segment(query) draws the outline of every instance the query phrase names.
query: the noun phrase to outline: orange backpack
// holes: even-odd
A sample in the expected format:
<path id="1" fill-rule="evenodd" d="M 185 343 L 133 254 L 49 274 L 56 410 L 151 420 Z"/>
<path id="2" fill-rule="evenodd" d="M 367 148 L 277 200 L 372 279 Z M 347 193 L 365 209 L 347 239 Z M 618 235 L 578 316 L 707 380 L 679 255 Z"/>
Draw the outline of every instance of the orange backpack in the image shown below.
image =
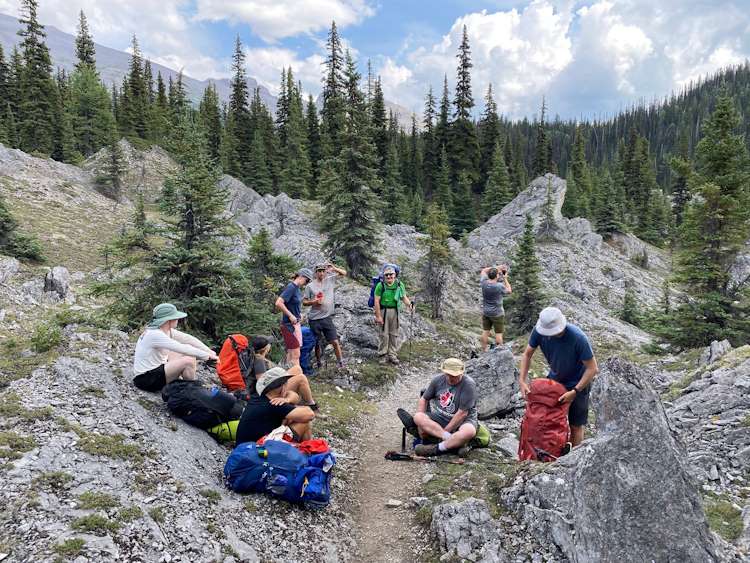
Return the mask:
<path id="1" fill-rule="evenodd" d="M 252 370 L 254 353 L 250 347 L 247 337 L 241 334 L 228 335 L 219 353 L 219 362 L 217 366 L 217 373 L 223 384 L 230 392 L 247 389 L 246 379 Z"/>

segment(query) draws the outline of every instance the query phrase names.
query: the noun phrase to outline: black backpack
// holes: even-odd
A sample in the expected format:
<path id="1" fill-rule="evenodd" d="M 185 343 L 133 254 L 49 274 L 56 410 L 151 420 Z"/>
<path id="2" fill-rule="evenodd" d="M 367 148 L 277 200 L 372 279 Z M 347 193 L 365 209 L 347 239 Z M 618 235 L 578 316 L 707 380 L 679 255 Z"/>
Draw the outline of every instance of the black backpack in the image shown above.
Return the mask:
<path id="1" fill-rule="evenodd" d="M 239 419 L 244 408 L 245 402 L 239 400 L 232 394 L 222 391 L 217 388 L 211 389 L 204 388 L 199 381 L 176 380 L 163 388 L 162 393 L 162 398 L 166 403 L 171 413 L 193 426 L 203 429 L 207 429 L 227 421 Z"/>

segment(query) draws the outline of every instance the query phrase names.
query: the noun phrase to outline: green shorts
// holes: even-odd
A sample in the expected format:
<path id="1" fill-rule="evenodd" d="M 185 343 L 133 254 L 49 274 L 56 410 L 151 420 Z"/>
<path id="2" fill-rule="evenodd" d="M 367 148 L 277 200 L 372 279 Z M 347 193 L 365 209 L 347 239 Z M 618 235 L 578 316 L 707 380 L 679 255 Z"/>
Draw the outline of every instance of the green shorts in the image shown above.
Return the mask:
<path id="1" fill-rule="evenodd" d="M 488 331 L 494 328 L 495 333 L 502 334 L 504 330 L 504 316 L 494 317 L 488 317 L 482 314 L 482 326 L 483 330 Z"/>

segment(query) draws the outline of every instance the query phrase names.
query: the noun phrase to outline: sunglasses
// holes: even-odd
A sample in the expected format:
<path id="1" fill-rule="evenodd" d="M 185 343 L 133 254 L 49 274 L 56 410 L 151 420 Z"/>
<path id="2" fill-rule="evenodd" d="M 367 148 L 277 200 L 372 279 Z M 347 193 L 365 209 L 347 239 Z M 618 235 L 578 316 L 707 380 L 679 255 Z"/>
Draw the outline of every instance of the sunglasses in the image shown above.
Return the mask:
<path id="1" fill-rule="evenodd" d="M 395 274 L 387 273 L 389 274 L 384 274 L 384 277 L 395 277 Z"/>

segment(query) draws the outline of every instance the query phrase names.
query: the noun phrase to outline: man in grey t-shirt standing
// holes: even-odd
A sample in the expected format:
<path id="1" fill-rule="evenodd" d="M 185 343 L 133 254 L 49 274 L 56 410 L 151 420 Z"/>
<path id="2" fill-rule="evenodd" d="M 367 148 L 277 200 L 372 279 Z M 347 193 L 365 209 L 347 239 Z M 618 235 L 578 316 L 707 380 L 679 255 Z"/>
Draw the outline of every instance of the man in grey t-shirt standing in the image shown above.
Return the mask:
<path id="1" fill-rule="evenodd" d="M 346 271 L 329 263 L 322 263 L 315 266 L 314 278 L 306 287 L 303 297 L 303 305 L 311 307 L 308 313 L 309 324 L 318 341 L 315 351 L 318 364 L 320 367 L 320 362 L 323 339 L 332 345 L 337 359 L 338 368 L 344 366 L 342 351 L 332 317 L 334 312 L 335 304 L 335 285 L 337 276 L 346 276 Z"/>
<path id="2" fill-rule="evenodd" d="M 476 406 L 477 396 L 476 384 L 472 378 L 464 375 L 464 363 L 458 358 L 447 358 L 441 365 L 442 374 L 434 377 L 420 399 L 413 421 L 421 437 L 426 438 L 430 437 L 442 440 L 437 444 L 420 444 L 415 449 L 416 454 L 422 456 L 435 456 L 457 450 L 463 455 L 463 448 L 475 437 L 478 427 L 478 414 Z"/>
<path id="3" fill-rule="evenodd" d="M 482 330 L 481 342 L 484 353 L 487 349 L 491 329 L 495 331 L 495 343 L 498 347 L 503 344 L 504 321 L 505 314 L 503 306 L 503 296 L 511 293 L 512 289 L 507 274 L 508 269 L 506 265 L 487 267 L 482 270 L 480 276 L 480 284 L 483 299 L 482 312 Z"/>

